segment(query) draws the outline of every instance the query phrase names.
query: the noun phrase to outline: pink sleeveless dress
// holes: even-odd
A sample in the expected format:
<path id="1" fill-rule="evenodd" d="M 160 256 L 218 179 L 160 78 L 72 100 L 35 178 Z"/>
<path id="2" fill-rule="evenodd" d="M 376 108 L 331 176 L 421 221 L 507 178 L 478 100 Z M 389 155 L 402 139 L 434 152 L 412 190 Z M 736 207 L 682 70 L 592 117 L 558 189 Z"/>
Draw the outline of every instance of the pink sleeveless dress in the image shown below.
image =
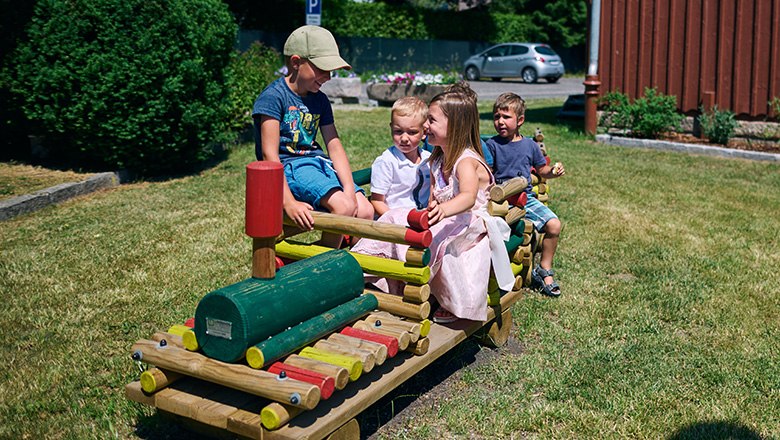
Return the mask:
<path id="1" fill-rule="evenodd" d="M 431 227 L 433 241 L 430 247 L 431 255 L 431 276 L 430 283 L 431 291 L 441 306 L 459 318 L 483 321 L 487 319 L 486 296 L 491 264 L 491 245 L 488 236 L 488 224 L 497 219 L 487 215 L 488 190 L 494 181 L 491 174 L 491 185 L 478 190 L 475 204 L 472 210 L 448 217 Z M 405 261 L 405 255 L 409 246 L 361 238 L 351 250 L 360 253 Z M 431 165 L 432 197 L 440 204 L 459 194 L 459 184 L 455 171 L 446 181 L 439 162 Z M 405 224 L 408 208 L 387 211 L 378 221 Z M 381 289 L 393 293 L 400 293 L 404 285 L 393 280 L 378 280 L 367 277 Z M 500 242 L 503 260 L 508 269 L 509 263 L 502 241 L 508 238 L 509 227 L 504 223 L 506 230 L 500 230 L 502 237 L 493 237 L 494 245 Z M 454 169 L 466 157 L 477 159 L 490 171 L 479 156 L 471 150 L 465 150 L 456 162 Z M 511 288 L 514 277 L 508 280 L 499 280 L 500 285 Z"/>

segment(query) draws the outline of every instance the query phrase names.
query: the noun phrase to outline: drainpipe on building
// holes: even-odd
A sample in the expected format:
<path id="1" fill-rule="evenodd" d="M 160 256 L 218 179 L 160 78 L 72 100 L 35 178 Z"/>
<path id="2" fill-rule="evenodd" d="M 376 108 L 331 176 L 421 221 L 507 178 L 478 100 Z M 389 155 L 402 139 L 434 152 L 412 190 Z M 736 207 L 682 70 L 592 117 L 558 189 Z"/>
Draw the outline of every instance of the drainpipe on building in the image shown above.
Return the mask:
<path id="1" fill-rule="evenodd" d="M 598 76 L 598 62 L 600 31 L 600 0 L 593 0 L 591 7 L 591 20 L 589 42 L 589 64 L 588 69 L 584 83 L 585 87 L 585 133 L 591 136 L 596 135 L 598 121 L 597 118 L 597 100 L 601 83 Z"/>

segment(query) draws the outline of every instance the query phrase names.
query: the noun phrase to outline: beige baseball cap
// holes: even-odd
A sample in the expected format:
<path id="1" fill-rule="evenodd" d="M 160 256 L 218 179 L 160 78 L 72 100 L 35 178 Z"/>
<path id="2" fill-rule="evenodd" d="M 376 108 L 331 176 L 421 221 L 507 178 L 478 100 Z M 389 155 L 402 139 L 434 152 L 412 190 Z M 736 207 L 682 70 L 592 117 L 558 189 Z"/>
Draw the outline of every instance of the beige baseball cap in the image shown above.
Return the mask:
<path id="1" fill-rule="evenodd" d="M 325 71 L 331 71 L 343 68 L 346 69 L 351 69 L 350 65 L 340 57 L 337 44 L 333 36 L 327 29 L 317 26 L 305 25 L 292 32 L 286 41 L 284 47 L 284 55 L 287 56 L 297 55 L 310 61 L 318 68 Z"/>

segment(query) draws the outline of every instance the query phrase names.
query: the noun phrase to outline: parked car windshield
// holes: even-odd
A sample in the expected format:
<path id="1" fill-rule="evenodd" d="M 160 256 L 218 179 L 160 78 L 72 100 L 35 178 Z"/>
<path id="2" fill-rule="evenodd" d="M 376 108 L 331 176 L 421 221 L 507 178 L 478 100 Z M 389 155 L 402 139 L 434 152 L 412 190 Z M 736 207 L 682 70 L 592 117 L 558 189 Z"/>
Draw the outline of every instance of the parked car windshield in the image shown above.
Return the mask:
<path id="1" fill-rule="evenodd" d="M 539 54 L 546 55 L 551 55 L 549 56 L 557 55 L 557 53 L 547 46 L 536 46 L 535 49 Z"/>

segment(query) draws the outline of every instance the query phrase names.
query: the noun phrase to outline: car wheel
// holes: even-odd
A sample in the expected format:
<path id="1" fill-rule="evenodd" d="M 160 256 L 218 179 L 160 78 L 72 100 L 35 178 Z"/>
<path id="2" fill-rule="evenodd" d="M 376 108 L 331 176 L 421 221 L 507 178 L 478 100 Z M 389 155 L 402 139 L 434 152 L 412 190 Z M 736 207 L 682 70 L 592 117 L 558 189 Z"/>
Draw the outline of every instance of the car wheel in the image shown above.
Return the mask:
<path id="1" fill-rule="evenodd" d="M 561 78 L 559 77 L 548 77 L 546 79 L 548 83 L 556 83 Z"/>
<path id="2" fill-rule="evenodd" d="M 475 66 L 468 66 L 465 71 L 465 76 L 467 80 L 472 81 L 476 81 L 478 80 L 480 76 L 479 71 Z"/>
<path id="3" fill-rule="evenodd" d="M 538 77 L 536 70 L 530 67 L 526 67 L 522 72 L 522 78 L 525 83 L 534 83 L 537 81 Z"/>
<path id="4" fill-rule="evenodd" d="M 501 81 L 502 78 L 500 77 L 492 77 L 492 79 L 491 77 L 492 81 L 496 82 Z"/>

